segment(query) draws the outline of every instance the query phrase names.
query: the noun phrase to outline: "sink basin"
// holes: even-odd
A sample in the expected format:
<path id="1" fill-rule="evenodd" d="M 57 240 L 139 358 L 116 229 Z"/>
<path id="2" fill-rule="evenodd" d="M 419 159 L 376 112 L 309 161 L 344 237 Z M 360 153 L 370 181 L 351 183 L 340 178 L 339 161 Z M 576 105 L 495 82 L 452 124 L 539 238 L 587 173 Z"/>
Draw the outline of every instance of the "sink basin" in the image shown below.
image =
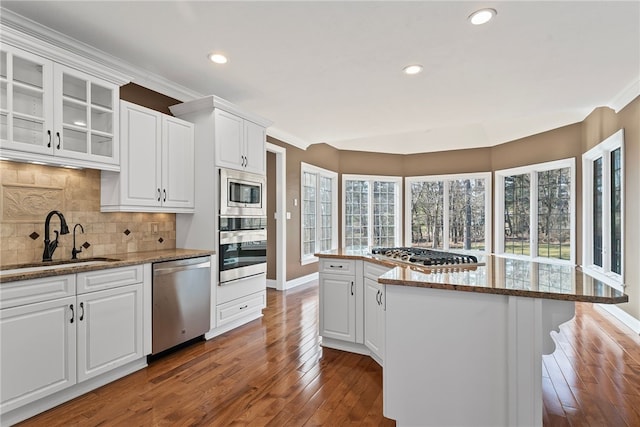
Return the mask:
<path id="1" fill-rule="evenodd" d="M 118 261 L 117 259 L 103 258 L 88 258 L 86 259 L 59 261 L 55 261 L 47 263 L 40 263 L 22 264 L 9 266 L 5 269 L 0 270 L 0 276 L 5 275 L 40 271 L 88 265 L 103 264 Z"/>

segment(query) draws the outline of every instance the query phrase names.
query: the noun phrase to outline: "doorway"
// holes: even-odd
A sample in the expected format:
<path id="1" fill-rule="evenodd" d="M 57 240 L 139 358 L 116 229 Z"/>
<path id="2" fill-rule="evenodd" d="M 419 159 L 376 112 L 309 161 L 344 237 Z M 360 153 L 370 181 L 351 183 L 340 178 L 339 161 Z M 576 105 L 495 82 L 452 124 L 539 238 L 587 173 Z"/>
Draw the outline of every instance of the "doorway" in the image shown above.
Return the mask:
<path id="1" fill-rule="evenodd" d="M 277 145 L 267 142 L 266 146 L 267 154 L 267 253 L 267 286 L 279 290 L 286 290 L 286 149 Z"/>

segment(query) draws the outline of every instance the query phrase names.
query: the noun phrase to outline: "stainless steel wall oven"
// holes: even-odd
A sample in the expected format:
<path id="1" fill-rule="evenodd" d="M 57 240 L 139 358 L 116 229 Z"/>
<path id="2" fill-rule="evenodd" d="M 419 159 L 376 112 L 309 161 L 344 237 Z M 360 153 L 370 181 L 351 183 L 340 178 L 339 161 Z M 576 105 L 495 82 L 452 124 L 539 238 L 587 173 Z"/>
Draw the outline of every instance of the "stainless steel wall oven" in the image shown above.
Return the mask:
<path id="1" fill-rule="evenodd" d="M 266 273 L 266 246 L 267 240 L 266 217 L 220 217 L 219 262 L 219 280 L 221 286 L 227 285 L 235 280 Z"/>

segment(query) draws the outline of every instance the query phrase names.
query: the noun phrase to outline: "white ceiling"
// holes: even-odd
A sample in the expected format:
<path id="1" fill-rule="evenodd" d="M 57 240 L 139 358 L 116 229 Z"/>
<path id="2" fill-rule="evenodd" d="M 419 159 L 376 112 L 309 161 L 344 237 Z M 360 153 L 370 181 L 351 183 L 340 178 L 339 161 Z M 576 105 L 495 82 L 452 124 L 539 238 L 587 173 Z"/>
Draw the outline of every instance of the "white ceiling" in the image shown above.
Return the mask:
<path id="1" fill-rule="evenodd" d="M 403 153 L 427 152 L 494 145 L 583 120 L 595 107 L 623 104 L 639 94 L 640 82 L 640 1 L 575 1 L 533 2 L 488 0 L 484 2 L 384 1 L 213 2 L 209 1 L 2 1 L 2 6 L 145 70 L 151 76 L 162 77 L 187 89 L 166 94 L 185 100 L 194 96 L 214 94 L 275 122 L 269 133 L 297 147 L 324 142 L 341 149 Z M 473 26 L 466 20 L 471 11 L 488 6 L 498 10 L 497 18 L 484 26 Z M 209 62 L 206 54 L 213 50 L 226 53 L 230 62 L 221 66 Z M 413 62 L 426 67 L 420 75 L 406 76 L 400 70 Z M 156 90 L 150 78 L 133 81 Z"/>

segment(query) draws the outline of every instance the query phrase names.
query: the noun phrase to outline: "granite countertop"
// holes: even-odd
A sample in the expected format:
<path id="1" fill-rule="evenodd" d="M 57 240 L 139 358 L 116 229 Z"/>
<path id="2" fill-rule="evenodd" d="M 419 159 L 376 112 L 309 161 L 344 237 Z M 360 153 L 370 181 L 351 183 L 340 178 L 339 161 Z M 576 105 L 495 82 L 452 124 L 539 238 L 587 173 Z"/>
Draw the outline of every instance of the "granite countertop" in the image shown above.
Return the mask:
<path id="1" fill-rule="evenodd" d="M 395 268 L 379 277 L 378 281 L 383 284 L 390 285 L 407 286 L 482 293 L 596 303 L 615 304 L 628 302 L 628 295 L 588 275 L 581 268 L 565 264 L 537 262 L 494 256 L 479 257 L 480 265 L 447 267 L 430 267 L 411 266 L 389 260 L 383 260 L 371 255 L 368 249 L 360 250 L 338 250 L 316 253 L 317 258 L 359 259 Z"/>
<path id="2" fill-rule="evenodd" d="M 18 271 L 0 275 L 0 282 L 9 282 L 54 276 L 106 269 L 149 263 L 175 260 L 212 255 L 216 251 L 208 250 L 176 249 L 167 249 L 164 250 L 111 254 L 100 257 L 85 259 L 80 258 L 68 264 L 69 260 L 63 261 L 55 261 L 48 263 L 36 263 L 30 264 L 30 266 L 59 265 L 59 267 L 44 270 L 30 271 Z M 0 267 L 1 271 L 16 269 L 18 265 L 6 265 Z M 83 261 L 90 261 L 93 260 L 99 261 L 102 260 L 107 262 L 98 262 L 91 264 L 82 264 Z"/>

